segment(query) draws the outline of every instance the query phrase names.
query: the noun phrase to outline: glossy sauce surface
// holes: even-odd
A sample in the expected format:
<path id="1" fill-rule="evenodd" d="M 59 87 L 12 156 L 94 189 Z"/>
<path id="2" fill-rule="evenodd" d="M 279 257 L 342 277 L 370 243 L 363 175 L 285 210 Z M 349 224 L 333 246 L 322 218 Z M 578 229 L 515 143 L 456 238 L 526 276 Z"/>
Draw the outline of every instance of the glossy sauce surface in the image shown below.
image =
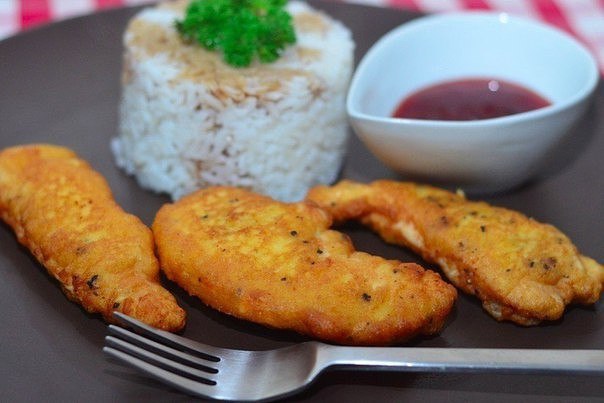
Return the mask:
<path id="1" fill-rule="evenodd" d="M 537 109 L 551 104 L 548 100 L 535 92 L 522 86 L 499 79 L 483 78 L 469 78 L 441 83 L 420 90 L 403 99 L 393 113 L 392 117 L 431 120 L 445 120 L 462 121 L 486 119 L 510 115 Z"/>

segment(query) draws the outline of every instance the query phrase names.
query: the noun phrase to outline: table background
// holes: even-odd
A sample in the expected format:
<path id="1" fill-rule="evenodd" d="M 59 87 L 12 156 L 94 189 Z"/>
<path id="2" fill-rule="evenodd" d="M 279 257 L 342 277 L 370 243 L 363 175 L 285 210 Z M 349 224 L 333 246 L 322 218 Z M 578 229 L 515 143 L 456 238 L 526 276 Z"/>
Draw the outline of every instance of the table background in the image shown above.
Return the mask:
<path id="1" fill-rule="evenodd" d="M 598 61 L 601 70 L 604 74 L 604 0 L 346 0 L 344 1 L 373 5 L 379 7 L 391 7 L 423 12 L 447 12 L 459 10 L 495 10 L 540 20 L 564 30 L 581 40 L 592 52 Z M 153 3 L 157 0 L 0 0 L 0 39 L 45 23 L 91 13 L 100 10 L 111 8 Z"/>

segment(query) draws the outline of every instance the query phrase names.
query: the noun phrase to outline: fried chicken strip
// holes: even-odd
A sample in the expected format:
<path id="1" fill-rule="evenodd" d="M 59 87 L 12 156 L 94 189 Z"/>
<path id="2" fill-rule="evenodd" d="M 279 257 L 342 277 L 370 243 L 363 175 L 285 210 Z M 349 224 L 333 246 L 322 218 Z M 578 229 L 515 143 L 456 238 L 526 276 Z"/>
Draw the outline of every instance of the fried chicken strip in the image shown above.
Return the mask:
<path id="1" fill-rule="evenodd" d="M 332 187 L 322 186 L 311 189 L 307 197 L 329 211 L 337 222 L 357 220 L 370 227 L 388 242 L 406 246 L 417 252 L 427 261 L 438 264 L 451 282 L 466 293 L 476 295 L 482 302 L 484 309 L 496 319 L 510 321 L 527 326 L 558 319 L 563 315 L 566 306 L 571 303 L 592 304 L 599 299 L 604 279 L 604 267 L 592 259 L 580 254 L 569 238 L 551 225 L 540 223 L 517 212 L 480 202 L 468 201 L 464 196 L 436 188 L 409 183 L 382 180 L 367 184 L 343 181 Z"/>
<path id="2" fill-rule="evenodd" d="M 151 231 L 138 218 L 124 212 L 115 202 L 104 178 L 68 149 L 49 145 L 32 145 L 7 148 L 0 153 L 0 216 L 14 231 L 19 242 L 28 248 L 53 278 L 57 279 L 68 298 L 80 304 L 88 312 L 101 314 L 106 321 L 113 322 L 112 311 L 118 310 L 157 328 L 174 331 L 184 328 L 185 312 L 178 306 L 174 297 L 159 284 L 159 263 L 154 254 L 154 245 Z"/>
<path id="3" fill-rule="evenodd" d="M 233 316 L 276 328 L 293 330 L 312 337 L 341 344 L 362 345 L 386 345 L 404 341 L 419 334 L 432 335 L 441 329 L 456 297 L 456 290 L 437 274 L 412 263 L 402 263 L 355 251 L 348 237 L 344 234 L 328 229 L 332 222 L 329 214 L 310 203 L 281 203 L 264 196 L 231 187 L 215 187 L 199 191 L 160 208 L 152 227 L 162 268 L 169 278 L 210 306 Z"/>

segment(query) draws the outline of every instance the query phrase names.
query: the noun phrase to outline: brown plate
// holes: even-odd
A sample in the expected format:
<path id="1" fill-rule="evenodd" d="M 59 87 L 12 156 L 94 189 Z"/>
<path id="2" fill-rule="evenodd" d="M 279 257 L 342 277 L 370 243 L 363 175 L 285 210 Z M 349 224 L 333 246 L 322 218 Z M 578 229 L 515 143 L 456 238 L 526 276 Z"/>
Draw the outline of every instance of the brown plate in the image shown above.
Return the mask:
<path id="1" fill-rule="evenodd" d="M 121 36 L 127 21 L 137 9 L 120 9 L 50 25 L 0 42 L 0 147 L 33 142 L 55 143 L 73 148 L 107 178 L 121 206 L 150 223 L 160 205 L 169 198 L 144 191 L 114 166 L 108 140 L 116 133 L 117 109 L 121 63 Z M 11 230 L 3 224 L 0 229 L 0 393 L 3 401 L 185 401 L 188 397 L 107 358 L 101 351 L 107 327 L 97 316 L 88 315 L 63 295 L 57 285 L 25 249 L 18 245 Z M 330 371 L 294 400 L 339 401 L 461 401 L 589 400 L 604 396 L 604 383 L 601 377 L 464 374 L 422 374 Z M 557 165 L 545 176 L 512 192 L 487 198 L 492 203 L 513 208 L 563 229 L 585 254 L 604 262 L 604 182 L 602 164 L 604 152 L 604 92 L 600 86 L 593 107 L 560 152 Z M 497 323 L 485 313 L 475 299 L 461 294 L 448 326 L 437 337 L 412 341 L 415 346 L 550 348 L 604 348 L 604 314 L 600 303 L 588 308 L 571 308 L 560 322 L 526 329 L 507 323 Z M 261 349 L 287 345 L 305 338 L 288 332 L 271 330 L 217 313 L 166 281 L 188 313 L 188 325 L 184 335 L 206 343 L 235 348 Z M 353 29 L 357 43 L 357 59 L 384 33 L 418 14 L 348 4 L 313 2 Z M 342 176 L 364 181 L 398 177 L 375 160 L 353 135 Z M 387 245 L 359 226 L 345 227 L 359 249 L 403 260 L 421 261 L 416 256 L 399 247 Z"/>

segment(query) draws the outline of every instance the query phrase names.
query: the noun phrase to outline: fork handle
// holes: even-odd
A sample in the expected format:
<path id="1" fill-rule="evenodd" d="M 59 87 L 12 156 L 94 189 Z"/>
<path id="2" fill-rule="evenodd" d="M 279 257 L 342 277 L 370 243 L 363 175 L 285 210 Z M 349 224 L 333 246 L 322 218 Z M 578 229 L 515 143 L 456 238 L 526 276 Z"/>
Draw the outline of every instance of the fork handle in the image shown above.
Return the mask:
<path id="1" fill-rule="evenodd" d="M 581 373 L 604 374 L 604 350 L 576 350 L 516 349 L 433 348 L 391 348 L 369 347 L 344 347 L 327 345 L 318 351 L 318 361 L 323 364 L 325 368 L 330 366 L 363 367 L 376 369 L 415 372 L 509 372 L 532 373 Z"/>

